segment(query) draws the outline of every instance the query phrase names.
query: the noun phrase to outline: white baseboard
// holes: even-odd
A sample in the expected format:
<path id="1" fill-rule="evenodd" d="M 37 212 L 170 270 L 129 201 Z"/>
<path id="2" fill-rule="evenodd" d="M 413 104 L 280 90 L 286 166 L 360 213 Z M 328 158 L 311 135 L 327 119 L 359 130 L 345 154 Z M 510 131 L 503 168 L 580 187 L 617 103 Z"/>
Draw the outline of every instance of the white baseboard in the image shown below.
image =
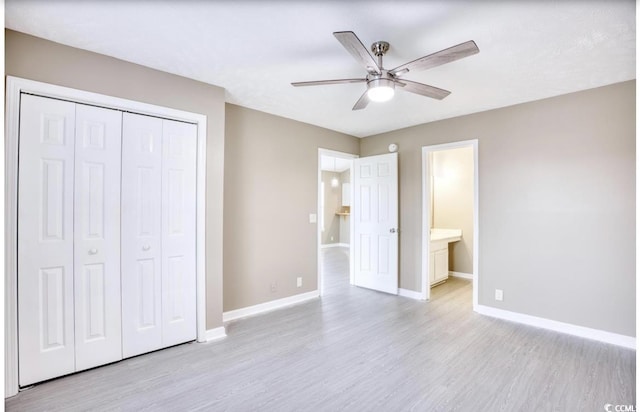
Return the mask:
<path id="1" fill-rule="evenodd" d="M 237 319 L 255 315 L 282 308 L 292 305 L 300 303 L 319 297 L 319 291 L 315 289 L 315 291 L 299 294 L 284 298 L 271 301 L 256 305 L 230 311 L 223 313 L 223 322 L 226 322 Z"/>
<path id="2" fill-rule="evenodd" d="M 226 332 L 224 326 L 219 327 L 214 329 L 206 330 L 205 334 L 205 338 L 206 342 L 210 342 L 219 340 L 227 337 Z"/>
<path id="3" fill-rule="evenodd" d="M 636 338 L 628 336 L 586 327 L 561 322 L 505 310 L 482 305 L 477 305 L 475 311 L 480 314 L 502 319 L 541 328 L 589 339 L 607 343 L 631 349 L 636 349 Z"/>
<path id="4" fill-rule="evenodd" d="M 413 299 L 419 300 L 423 300 L 422 293 L 411 290 L 399 288 L 397 293 L 401 296 Z"/>
<path id="5" fill-rule="evenodd" d="M 473 274 L 466 273 L 460 272 L 449 271 L 449 276 L 473 280 Z"/>
<path id="6" fill-rule="evenodd" d="M 339 247 L 347 247 L 351 246 L 347 243 L 332 243 L 328 244 L 322 244 L 321 247 L 322 248 Z"/>

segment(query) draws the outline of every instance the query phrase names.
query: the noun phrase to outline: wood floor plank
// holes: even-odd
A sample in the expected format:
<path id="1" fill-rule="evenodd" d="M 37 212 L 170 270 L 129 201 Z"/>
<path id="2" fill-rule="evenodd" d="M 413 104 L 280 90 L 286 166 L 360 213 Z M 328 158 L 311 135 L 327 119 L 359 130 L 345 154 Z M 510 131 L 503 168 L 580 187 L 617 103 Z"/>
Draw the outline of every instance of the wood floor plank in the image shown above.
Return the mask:
<path id="1" fill-rule="evenodd" d="M 185 344 L 37 385 L 4 402 L 7 411 L 156 411 L 365 411 L 529 411 L 604 410 L 604 404 L 635 404 L 635 351 L 571 336 L 482 316 L 472 311 L 470 280 L 453 278 L 432 290 L 432 302 L 423 302 L 349 286 L 348 253 L 343 247 L 323 250 L 324 289 L 322 298 L 280 310 L 227 323 L 227 339 L 207 344 Z"/>

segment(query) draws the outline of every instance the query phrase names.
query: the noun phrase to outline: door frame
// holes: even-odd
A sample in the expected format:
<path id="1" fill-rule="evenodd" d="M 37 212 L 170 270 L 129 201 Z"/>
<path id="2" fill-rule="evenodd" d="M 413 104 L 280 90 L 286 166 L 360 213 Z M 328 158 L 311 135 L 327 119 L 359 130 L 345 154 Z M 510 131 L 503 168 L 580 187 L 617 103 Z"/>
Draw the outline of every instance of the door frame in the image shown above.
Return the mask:
<path id="1" fill-rule="evenodd" d="M 430 174 L 431 166 L 429 158 L 429 154 L 433 152 L 461 148 L 471 147 L 473 151 L 473 168 L 474 172 L 473 195 L 473 278 L 472 286 L 473 290 L 473 310 L 475 311 L 478 305 L 479 275 L 479 211 L 479 194 L 478 139 L 467 140 L 449 143 L 425 146 L 422 147 L 422 253 L 421 261 L 422 263 L 421 273 L 422 285 L 421 295 L 423 300 L 430 300 L 430 295 L 429 272 L 428 274 L 430 245 L 429 238 L 431 223 L 431 187 Z"/>
<path id="2" fill-rule="evenodd" d="M 359 155 L 322 148 L 318 148 L 317 169 L 318 174 L 317 179 L 317 212 L 316 216 L 317 238 L 317 287 L 319 295 L 322 296 L 323 292 L 322 285 L 323 287 L 322 264 L 321 257 L 322 233 L 320 224 L 321 202 L 321 184 L 322 180 L 321 159 L 322 155 L 338 158 L 347 159 L 351 160 L 350 171 L 351 180 L 353 180 L 353 159 L 359 158 Z M 349 220 L 350 239 L 349 246 L 349 272 L 350 284 L 354 285 L 353 254 L 353 242 L 351 239 L 354 227 L 354 221 L 351 217 Z M 350 196 L 353 200 L 353 184 L 350 184 L 351 190 Z"/>
<path id="3" fill-rule="evenodd" d="M 4 330 L 5 336 L 5 398 L 15 395 L 19 391 L 18 374 L 17 291 L 17 229 L 18 151 L 20 100 L 21 92 L 35 95 L 97 106 L 190 123 L 197 125 L 196 205 L 196 308 L 197 342 L 206 342 L 205 261 L 205 208 L 206 146 L 207 119 L 205 115 L 79 90 L 11 76 L 6 76 L 5 156 L 5 246 L 4 250 L 5 256 L 5 306 Z"/>

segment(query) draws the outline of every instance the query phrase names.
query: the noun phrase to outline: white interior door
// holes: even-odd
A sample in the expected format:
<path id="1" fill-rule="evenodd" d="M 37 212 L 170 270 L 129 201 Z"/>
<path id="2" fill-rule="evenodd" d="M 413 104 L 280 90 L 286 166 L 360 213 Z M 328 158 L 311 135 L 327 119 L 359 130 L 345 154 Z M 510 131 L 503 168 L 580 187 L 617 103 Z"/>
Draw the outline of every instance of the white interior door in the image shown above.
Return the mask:
<path id="1" fill-rule="evenodd" d="M 18 324 L 19 346 L 19 381 L 21 386 L 73 372 L 75 368 L 74 350 L 73 241 L 73 204 L 75 104 L 57 100 L 22 94 L 20 114 L 18 221 Z"/>
<path id="2" fill-rule="evenodd" d="M 75 179 L 74 257 L 76 370 L 82 370 L 122 359 L 121 333 L 120 260 L 120 182 L 121 160 L 121 126 L 122 112 L 113 110 L 78 104 L 76 108 Z"/>
<path id="3" fill-rule="evenodd" d="M 397 295 L 398 289 L 398 169 L 397 152 L 383 155 L 359 158 L 354 160 L 354 194 L 352 216 L 354 220 L 354 233 L 353 238 L 355 285 Z"/>
<path id="4" fill-rule="evenodd" d="M 196 339 L 196 209 L 195 205 L 196 195 L 196 171 L 197 129 L 195 125 L 171 120 L 163 120 L 162 193 L 162 345 L 166 347 Z"/>
<path id="5" fill-rule="evenodd" d="M 122 282 L 122 339 L 123 357 L 128 357 L 162 348 L 161 281 L 161 249 L 162 245 L 161 232 L 162 120 L 158 118 L 128 113 L 123 113 L 122 153 L 122 224 L 121 228 L 122 240 L 121 256 Z"/>

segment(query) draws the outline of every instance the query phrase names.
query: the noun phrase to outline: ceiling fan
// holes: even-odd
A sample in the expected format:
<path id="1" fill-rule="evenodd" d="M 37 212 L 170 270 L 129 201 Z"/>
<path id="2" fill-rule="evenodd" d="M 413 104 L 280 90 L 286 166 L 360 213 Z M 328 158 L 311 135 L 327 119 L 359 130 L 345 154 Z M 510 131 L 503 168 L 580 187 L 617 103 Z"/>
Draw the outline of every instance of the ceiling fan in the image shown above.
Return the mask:
<path id="1" fill-rule="evenodd" d="M 404 79 L 400 77 L 412 71 L 424 70 L 455 61 L 480 52 L 476 43 L 472 40 L 460 44 L 420 58 L 390 70 L 384 69 L 382 64 L 383 56 L 389 49 L 389 43 L 384 41 L 377 41 L 372 44 L 371 50 L 377 58 L 377 62 L 356 35 L 350 31 L 341 31 L 332 33 L 345 48 L 366 70 L 367 74 L 365 78 L 344 79 L 297 82 L 290 83 L 296 87 L 335 84 L 358 83 L 367 83 L 367 89 L 354 106 L 352 110 L 360 110 L 365 108 L 370 101 L 381 102 L 389 100 L 393 97 L 396 85 L 401 90 L 441 100 L 452 92 L 432 86 Z"/>

